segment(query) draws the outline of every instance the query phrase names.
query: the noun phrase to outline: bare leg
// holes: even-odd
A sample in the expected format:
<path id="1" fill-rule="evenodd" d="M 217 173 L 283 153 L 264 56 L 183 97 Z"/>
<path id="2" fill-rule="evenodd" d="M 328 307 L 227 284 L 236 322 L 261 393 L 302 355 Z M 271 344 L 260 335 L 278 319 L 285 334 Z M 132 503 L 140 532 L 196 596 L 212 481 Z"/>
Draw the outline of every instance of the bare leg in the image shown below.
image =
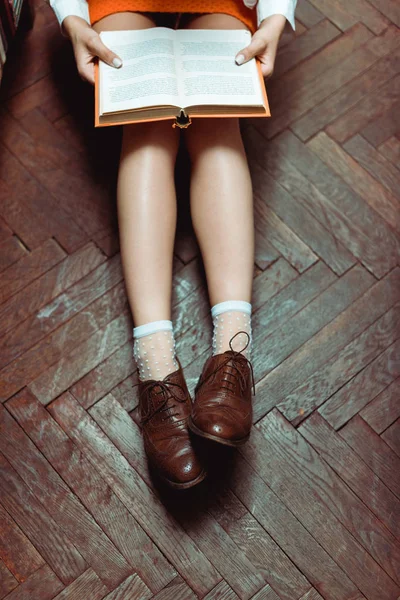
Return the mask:
<path id="1" fill-rule="evenodd" d="M 192 164 L 191 197 L 191 211 L 194 229 L 200 245 L 206 272 L 211 305 L 229 300 L 242 300 L 250 302 L 252 286 L 254 257 L 254 227 L 251 179 L 241 137 L 238 119 L 230 118 L 193 119 L 192 125 L 185 131 L 186 141 Z M 233 17 L 221 14 L 199 16 L 190 22 L 189 28 L 220 29 L 246 28 L 243 24 Z"/>
<path id="2" fill-rule="evenodd" d="M 171 319 L 171 296 L 173 249 L 176 226 L 176 201 L 174 181 L 174 168 L 179 139 L 179 132 L 171 127 L 171 122 L 162 121 L 124 126 L 118 183 L 118 214 L 121 255 L 127 292 L 135 326 L 158 320 Z M 153 21 L 146 16 L 141 14 L 127 12 L 111 15 L 94 24 L 95 30 L 142 29 L 154 26 Z"/>

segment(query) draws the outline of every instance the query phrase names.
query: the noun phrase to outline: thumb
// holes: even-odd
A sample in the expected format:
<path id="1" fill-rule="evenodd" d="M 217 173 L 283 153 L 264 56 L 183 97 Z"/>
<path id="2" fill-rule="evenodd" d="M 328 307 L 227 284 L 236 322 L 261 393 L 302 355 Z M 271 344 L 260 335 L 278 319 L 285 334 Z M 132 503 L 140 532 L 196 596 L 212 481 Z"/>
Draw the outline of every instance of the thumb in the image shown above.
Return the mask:
<path id="1" fill-rule="evenodd" d="M 246 63 L 251 59 L 255 57 L 265 50 L 265 41 L 257 37 L 253 37 L 250 44 L 245 48 L 238 52 L 235 58 L 236 64 L 240 65 Z"/>
<path id="2" fill-rule="evenodd" d="M 91 37 L 87 44 L 89 50 L 93 56 L 97 56 L 99 59 L 111 66 L 118 68 L 122 66 L 122 61 L 120 57 L 109 49 L 102 41 L 99 35 Z"/>

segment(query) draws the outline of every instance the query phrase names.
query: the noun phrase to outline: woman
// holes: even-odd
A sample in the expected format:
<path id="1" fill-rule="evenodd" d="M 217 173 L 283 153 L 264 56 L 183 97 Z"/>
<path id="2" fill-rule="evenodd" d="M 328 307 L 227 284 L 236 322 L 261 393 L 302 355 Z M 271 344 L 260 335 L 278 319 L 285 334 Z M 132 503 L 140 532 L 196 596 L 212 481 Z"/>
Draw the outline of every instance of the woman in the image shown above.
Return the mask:
<path id="1" fill-rule="evenodd" d="M 168 484 L 179 489 L 191 487 L 204 479 L 206 471 L 195 451 L 190 433 L 230 446 L 238 446 L 248 439 L 252 423 L 251 302 L 254 256 L 254 231 L 251 181 L 237 118 L 194 119 L 191 126 L 183 131 L 192 166 L 191 187 L 191 216 L 205 266 L 213 324 L 213 353 L 207 360 L 196 388 L 193 406 L 188 392 L 179 360 L 176 354 L 171 312 L 171 289 L 173 252 L 176 224 L 176 199 L 174 183 L 174 169 L 179 140 L 179 130 L 172 128 L 168 121 L 124 125 L 117 194 L 121 255 L 127 292 L 135 326 L 133 330 L 133 353 L 139 369 L 139 404 L 145 449 L 151 465 Z M 250 29 L 253 33 L 251 44 L 236 55 L 236 64 L 242 64 L 255 56 L 261 61 L 265 78 L 272 74 L 278 43 L 287 18 L 293 27 L 296 0 L 259 0 L 256 9 L 239 0 L 88 0 L 49 0 L 65 33 L 72 42 L 79 73 L 84 80 L 94 83 L 93 62 L 97 57 L 116 68 L 122 67 L 122 60 L 103 44 L 98 33 L 105 30 L 142 29 L 158 25 L 201 29 Z"/>

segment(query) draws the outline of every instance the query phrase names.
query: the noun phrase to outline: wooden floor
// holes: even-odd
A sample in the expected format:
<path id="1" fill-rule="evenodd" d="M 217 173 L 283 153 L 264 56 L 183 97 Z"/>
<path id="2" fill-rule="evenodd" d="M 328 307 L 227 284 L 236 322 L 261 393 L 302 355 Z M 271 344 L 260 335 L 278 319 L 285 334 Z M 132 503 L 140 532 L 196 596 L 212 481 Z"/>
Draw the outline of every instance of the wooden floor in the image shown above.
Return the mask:
<path id="1" fill-rule="evenodd" d="M 6 68 L 0 111 L 0 399 L 0 597 L 9 600 L 146 600 L 238 600 L 396 600 L 400 595 L 400 272 L 399 268 L 400 228 L 400 20 L 398 0 L 299 0 L 296 34 L 285 33 L 273 78 L 267 86 L 274 118 L 242 123 L 254 183 L 257 239 L 253 305 L 254 367 L 256 381 L 255 420 L 251 442 L 235 453 L 208 449 L 211 466 L 208 482 L 181 494 L 160 489 L 149 476 L 136 417 L 136 371 L 132 358 L 132 326 L 123 283 L 117 237 L 115 191 L 119 130 L 93 130 L 91 89 L 76 75 L 69 42 L 61 37 L 51 10 L 37 0 L 35 28 L 19 39 Z M 191 391 L 210 351 L 211 325 L 204 274 L 188 216 L 188 202 L 182 186 L 175 258 L 173 315 L 179 353 Z M 178 179 L 187 171 L 181 156 Z"/>

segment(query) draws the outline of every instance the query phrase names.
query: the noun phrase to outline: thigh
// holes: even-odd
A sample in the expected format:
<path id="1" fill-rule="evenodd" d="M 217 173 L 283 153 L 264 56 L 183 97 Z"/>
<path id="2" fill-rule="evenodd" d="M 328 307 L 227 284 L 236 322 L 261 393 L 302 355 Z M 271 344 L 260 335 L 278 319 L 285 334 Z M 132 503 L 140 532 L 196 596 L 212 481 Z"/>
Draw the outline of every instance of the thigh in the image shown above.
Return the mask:
<path id="1" fill-rule="evenodd" d="M 248 27 L 239 19 L 233 16 L 221 13 L 197 14 L 193 16 L 187 13 L 185 13 L 182 23 L 183 28 L 190 29 L 244 29 L 248 30 Z"/>
<path id="2" fill-rule="evenodd" d="M 126 30 L 145 29 L 155 27 L 155 21 L 147 14 L 136 12 L 121 12 L 108 15 L 91 25 L 96 32 L 115 30 Z"/>

